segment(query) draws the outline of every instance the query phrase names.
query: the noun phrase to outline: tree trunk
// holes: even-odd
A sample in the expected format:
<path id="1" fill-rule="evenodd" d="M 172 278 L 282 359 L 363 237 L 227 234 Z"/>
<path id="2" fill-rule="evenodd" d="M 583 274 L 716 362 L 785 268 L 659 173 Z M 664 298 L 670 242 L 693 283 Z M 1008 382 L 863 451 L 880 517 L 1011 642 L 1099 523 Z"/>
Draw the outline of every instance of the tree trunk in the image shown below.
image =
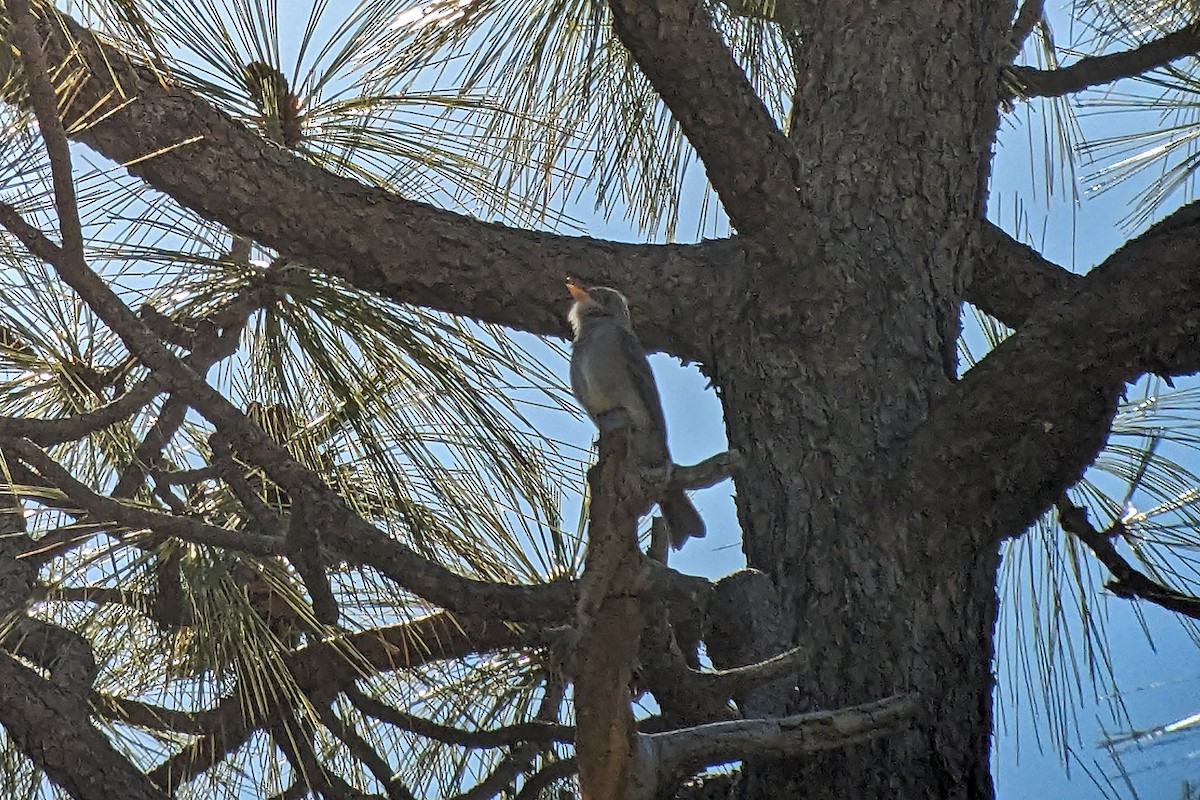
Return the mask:
<path id="1" fill-rule="evenodd" d="M 800 763 L 748 764 L 741 797 L 990 797 L 988 758 L 996 548 L 970 529 L 937 530 L 901 497 L 888 496 L 898 476 L 891 452 L 919 426 L 953 379 L 961 288 L 972 260 L 984 189 L 979 164 L 987 164 L 996 124 L 996 55 L 1010 17 L 1007 4 L 977 3 L 837 3 L 810 17 L 813 27 L 805 32 L 791 136 L 801 156 L 804 200 L 825 221 L 817 247 L 823 263 L 790 291 L 757 286 L 758 304 L 721 332 L 710 369 L 723 401 L 730 444 L 749 456 L 736 494 L 748 565 L 775 581 L 783 628 L 773 647 L 804 644 L 813 652 L 812 667 L 789 695 L 758 699 L 782 714 L 839 707 L 910 690 L 920 691 L 928 715 L 907 736 L 815 756 Z M 751 661 L 758 641 L 733 660 Z"/>

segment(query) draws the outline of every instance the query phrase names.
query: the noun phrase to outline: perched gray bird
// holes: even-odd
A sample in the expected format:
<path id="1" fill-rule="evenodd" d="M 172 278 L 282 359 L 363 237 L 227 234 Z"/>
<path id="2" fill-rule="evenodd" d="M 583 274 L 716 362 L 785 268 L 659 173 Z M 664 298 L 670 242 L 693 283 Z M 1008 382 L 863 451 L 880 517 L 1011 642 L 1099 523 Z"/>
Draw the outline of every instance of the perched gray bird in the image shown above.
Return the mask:
<path id="1" fill-rule="evenodd" d="M 574 332 L 570 373 L 573 393 L 593 421 L 599 426 L 602 415 L 622 408 L 629 419 L 633 455 L 644 468 L 657 470 L 672 463 L 667 446 L 665 420 L 659 395 L 645 352 L 634 333 L 626 298 L 614 289 L 603 287 L 586 289 L 572 279 L 566 285 L 575 301 L 568 316 Z M 705 524 L 683 489 L 674 488 L 658 501 L 670 529 L 672 546 L 677 550 L 691 537 L 705 536 Z"/>

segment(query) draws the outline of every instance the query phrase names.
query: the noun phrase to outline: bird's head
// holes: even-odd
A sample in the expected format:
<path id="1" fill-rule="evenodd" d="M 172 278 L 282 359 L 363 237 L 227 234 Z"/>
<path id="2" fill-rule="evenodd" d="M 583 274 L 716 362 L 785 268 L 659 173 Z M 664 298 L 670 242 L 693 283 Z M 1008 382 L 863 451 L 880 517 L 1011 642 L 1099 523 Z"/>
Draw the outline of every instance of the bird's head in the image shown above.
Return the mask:
<path id="1" fill-rule="evenodd" d="M 609 287 L 599 287 L 585 288 L 577 279 L 569 279 L 566 285 L 575 301 L 569 313 L 568 317 L 576 336 L 585 328 L 602 321 L 612 321 L 625 327 L 632 328 L 627 299 L 619 292 Z"/>

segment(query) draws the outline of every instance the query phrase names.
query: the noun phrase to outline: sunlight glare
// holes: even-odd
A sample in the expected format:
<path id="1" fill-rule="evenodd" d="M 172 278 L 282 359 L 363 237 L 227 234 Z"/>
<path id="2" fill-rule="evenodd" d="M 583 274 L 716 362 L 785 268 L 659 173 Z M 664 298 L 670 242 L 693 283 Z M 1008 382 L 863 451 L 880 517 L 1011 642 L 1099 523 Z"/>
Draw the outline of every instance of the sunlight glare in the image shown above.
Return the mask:
<path id="1" fill-rule="evenodd" d="M 465 14 L 467 8 L 474 0 L 432 0 L 400 13 L 394 18 L 390 26 L 394 30 L 415 33 L 427 28 L 450 23 L 461 19 Z"/>

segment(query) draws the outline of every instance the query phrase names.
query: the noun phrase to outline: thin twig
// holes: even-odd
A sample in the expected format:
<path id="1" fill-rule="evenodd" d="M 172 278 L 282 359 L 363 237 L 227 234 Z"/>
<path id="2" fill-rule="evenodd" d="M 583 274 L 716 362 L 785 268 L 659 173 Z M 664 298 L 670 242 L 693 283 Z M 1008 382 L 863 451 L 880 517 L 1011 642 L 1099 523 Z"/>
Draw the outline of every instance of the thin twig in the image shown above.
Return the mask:
<path id="1" fill-rule="evenodd" d="M 572 743 L 575 737 L 574 728 L 557 723 L 534 721 L 519 723 L 490 730 L 471 731 L 437 723 L 409 713 L 398 710 L 365 694 L 351 685 L 344 690 L 349 701 L 364 714 L 420 736 L 468 748 L 492 748 L 512 746 L 521 742 L 555 742 Z"/>
<path id="2" fill-rule="evenodd" d="M 1100 532 L 1088 521 L 1085 509 L 1075 505 L 1064 496 L 1056 505 L 1061 526 L 1084 543 L 1116 579 L 1106 584 L 1106 588 L 1117 596 L 1128 599 L 1138 598 L 1143 599 L 1169 610 L 1196 619 L 1200 619 L 1200 598 L 1177 591 L 1154 580 L 1130 565 L 1128 561 L 1117 552 L 1113 541 L 1125 532 L 1124 525 L 1118 520 L 1106 531 Z"/>
<path id="3" fill-rule="evenodd" d="M 365 765 L 379 783 L 384 786 L 391 800 L 415 800 L 415 796 L 403 783 L 386 759 L 357 732 L 353 725 L 349 724 L 336 715 L 330 706 L 322 706 L 319 710 L 321 721 L 330 732 L 345 744 L 351 754 Z"/>
<path id="4" fill-rule="evenodd" d="M 0 447 L 22 459 L 53 484 L 58 487 L 76 504 L 97 519 L 108 519 L 132 530 L 144 529 L 177 537 L 193 543 L 210 545 L 262 555 L 278 555 L 282 548 L 282 540 L 273 537 L 250 534 L 206 524 L 194 519 L 155 512 L 100 495 L 75 478 L 37 446 L 27 440 L 0 436 Z"/>
<path id="5" fill-rule="evenodd" d="M 84 257 L 84 244 L 74 184 L 69 145 L 58 109 L 57 95 L 51 81 L 42 51 L 42 44 L 34 26 L 34 17 L 27 0 L 10 0 L 7 5 L 13 26 L 12 35 L 21 52 L 28 94 L 46 150 L 51 170 L 51 177 L 65 260 L 82 264 Z"/>

